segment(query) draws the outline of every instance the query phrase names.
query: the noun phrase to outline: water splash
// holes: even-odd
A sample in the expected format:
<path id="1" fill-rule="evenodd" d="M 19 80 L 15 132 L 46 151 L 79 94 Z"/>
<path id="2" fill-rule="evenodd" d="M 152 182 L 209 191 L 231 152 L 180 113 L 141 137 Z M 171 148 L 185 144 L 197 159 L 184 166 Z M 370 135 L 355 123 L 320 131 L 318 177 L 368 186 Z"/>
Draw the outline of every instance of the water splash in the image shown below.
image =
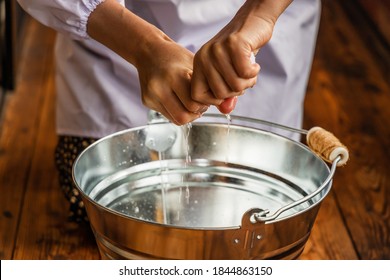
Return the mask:
<path id="1" fill-rule="evenodd" d="M 164 224 L 168 224 L 167 205 L 166 197 L 167 185 L 168 183 L 165 177 L 164 171 L 166 170 L 163 165 L 163 161 L 165 157 L 163 152 L 158 152 L 160 165 L 161 171 L 161 196 L 162 206 L 163 218 L 163 222 Z"/>
<path id="2" fill-rule="evenodd" d="M 191 131 L 192 125 L 192 123 L 185 124 L 187 125 L 182 126 L 183 132 L 184 141 L 185 145 L 185 154 L 186 158 L 185 163 L 185 168 L 189 167 L 188 166 L 191 162 L 190 150 L 189 141 L 189 136 Z M 185 182 L 186 187 L 185 192 L 186 203 L 189 204 L 190 196 L 190 192 L 189 187 L 187 182 L 186 184 Z M 189 181 L 185 179 L 184 175 L 183 174 L 182 181 L 184 184 L 184 179 L 186 182 Z"/>
<path id="3" fill-rule="evenodd" d="M 225 164 L 227 164 L 229 160 L 230 144 L 230 136 L 229 138 L 230 132 L 230 128 L 232 120 L 230 114 L 225 114 L 227 121 L 227 127 L 226 138 L 225 157 Z"/>

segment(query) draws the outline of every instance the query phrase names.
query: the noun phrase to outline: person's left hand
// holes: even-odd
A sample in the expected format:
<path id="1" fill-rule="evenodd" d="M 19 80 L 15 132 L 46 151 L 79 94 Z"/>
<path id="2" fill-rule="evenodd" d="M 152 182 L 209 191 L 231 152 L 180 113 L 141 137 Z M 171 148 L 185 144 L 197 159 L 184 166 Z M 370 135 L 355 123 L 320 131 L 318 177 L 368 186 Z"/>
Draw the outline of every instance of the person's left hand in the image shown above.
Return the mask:
<path id="1" fill-rule="evenodd" d="M 251 61 L 252 52 L 256 53 L 271 38 L 274 25 L 274 21 L 267 19 L 268 10 L 263 6 L 259 6 L 259 1 L 246 1 L 231 22 L 227 25 L 214 37 L 209 41 L 195 54 L 193 74 L 191 84 L 191 95 L 194 100 L 203 104 L 214 105 L 223 113 L 230 113 L 234 108 L 237 101 L 237 97 L 243 94 L 246 89 L 254 86 L 257 81 L 257 76 L 260 70 L 260 65 Z"/>

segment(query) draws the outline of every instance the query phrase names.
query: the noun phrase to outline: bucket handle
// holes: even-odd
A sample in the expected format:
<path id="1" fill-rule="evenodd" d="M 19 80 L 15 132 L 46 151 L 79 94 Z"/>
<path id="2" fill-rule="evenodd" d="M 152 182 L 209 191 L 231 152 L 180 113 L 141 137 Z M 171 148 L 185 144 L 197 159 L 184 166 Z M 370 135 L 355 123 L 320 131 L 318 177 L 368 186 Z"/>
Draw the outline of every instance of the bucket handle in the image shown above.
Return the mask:
<path id="1" fill-rule="evenodd" d="M 345 145 L 342 144 L 339 139 L 330 132 L 320 127 L 314 127 L 309 130 L 299 129 L 286 126 L 268 121 L 235 115 L 232 116 L 226 115 L 230 121 L 237 120 L 266 125 L 275 127 L 292 132 L 306 135 L 306 140 L 308 145 L 311 150 L 325 161 L 332 164 L 339 155 L 341 157 L 337 162 L 337 166 L 342 166 L 346 164 L 349 158 L 349 152 Z M 149 124 L 165 122 L 170 122 L 161 113 L 151 110 L 150 109 L 148 116 L 149 120 Z M 217 114 L 207 113 L 203 115 L 203 117 L 226 118 L 221 114 Z"/>
<path id="2" fill-rule="evenodd" d="M 335 173 L 336 167 L 345 165 L 349 158 L 349 153 L 347 148 L 331 132 L 319 127 L 314 127 L 309 130 L 298 129 L 263 120 L 233 115 L 229 117 L 231 121 L 235 119 L 248 122 L 266 125 L 278 128 L 292 132 L 306 135 L 306 139 L 308 146 L 311 150 L 325 161 L 332 164 L 329 175 L 319 188 L 314 192 L 277 210 L 273 215 L 267 216 L 270 211 L 268 210 L 263 210 L 257 213 L 253 213 L 251 220 L 252 223 L 259 222 L 266 222 L 274 220 L 284 212 L 301 204 L 306 202 L 322 192 L 331 181 Z M 207 114 L 202 115 L 206 117 L 213 117 L 222 118 L 221 114 Z"/>
<path id="3" fill-rule="evenodd" d="M 284 212 L 301 204 L 306 202 L 314 197 L 324 190 L 324 188 L 329 184 L 333 177 L 338 163 L 341 159 L 341 156 L 339 156 L 333 161 L 330 172 L 327 178 L 317 190 L 310 194 L 281 208 L 275 212 L 275 213 L 270 216 L 265 215 L 269 214 L 269 210 L 264 210 L 258 213 L 254 213 L 253 215 L 253 219 L 251 219 L 251 221 L 260 222 L 268 222 L 274 220 L 278 217 Z"/>
<path id="4" fill-rule="evenodd" d="M 333 163 L 336 159 L 336 158 L 340 156 L 340 158 L 337 162 L 337 166 L 342 166 L 346 164 L 349 158 L 349 153 L 347 148 L 340 141 L 335 135 L 328 131 L 318 126 L 314 127 L 309 130 L 301 129 L 294 128 L 283 125 L 260 119 L 256 119 L 252 118 L 234 115 L 229 116 L 231 121 L 236 120 L 244 121 L 253 123 L 266 125 L 279 128 L 280 129 L 292 132 L 301 134 L 306 135 L 306 139 L 308 146 L 311 150 L 325 161 L 329 163 Z M 218 114 L 207 113 L 202 116 L 207 117 L 224 118 L 224 115 Z"/>

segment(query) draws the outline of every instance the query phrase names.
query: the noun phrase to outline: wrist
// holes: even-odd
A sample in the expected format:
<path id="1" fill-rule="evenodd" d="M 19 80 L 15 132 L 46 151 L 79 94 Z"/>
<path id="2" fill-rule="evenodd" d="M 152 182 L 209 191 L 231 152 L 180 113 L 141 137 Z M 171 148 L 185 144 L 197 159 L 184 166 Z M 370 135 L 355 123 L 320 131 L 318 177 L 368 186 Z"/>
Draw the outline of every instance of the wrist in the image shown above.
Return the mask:
<path id="1" fill-rule="evenodd" d="M 173 42 L 166 34 L 156 27 L 151 25 L 144 29 L 144 31 L 140 33 L 134 45 L 134 43 L 132 47 L 128 48 L 132 50 L 128 53 L 132 55 L 131 63 L 137 68 L 141 65 L 144 65 L 154 59 L 161 49 L 165 47 L 167 43 L 171 43 Z"/>
<path id="2" fill-rule="evenodd" d="M 285 10 L 293 1 L 294 0 L 247 0 L 243 6 L 248 5 L 253 15 L 257 16 L 274 25 L 279 17 Z"/>
<path id="3" fill-rule="evenodd" d="M 274 27 L 278 18 L 293 0 L 247 0 L 237 13 L 234 20 L 239 23 L 240 27 L 237 31 L 239 33 L 245 38 L 250 38 L 249 42 L 251 46 L 252 51 L 256 51 L 271 39 Z"/>

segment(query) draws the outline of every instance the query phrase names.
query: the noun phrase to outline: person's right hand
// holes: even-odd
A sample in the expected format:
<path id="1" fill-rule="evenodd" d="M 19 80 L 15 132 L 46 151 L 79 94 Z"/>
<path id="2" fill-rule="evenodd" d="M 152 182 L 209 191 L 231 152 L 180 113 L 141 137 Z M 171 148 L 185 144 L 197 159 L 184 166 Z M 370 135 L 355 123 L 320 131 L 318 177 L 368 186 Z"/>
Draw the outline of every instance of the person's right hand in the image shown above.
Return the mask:
<path id="1" fill-rule="evenodd" d="M 175 124 L 180 125 L 190 122 L 199 117 L 209 107 L 191 99 L 191 82 L 193 67 L 193 60 L 194 54 L 173 41 L 155 26 L 147 22 L 133 13 L 115 0 L 107 0 L 97 6 L 88 19 L 87 29 L 90 36 L 115 52 L 137 68 L 139 76 L 143 104 L 149 108 L 159 112 Z"/>
<path id="2" fill-rule="evenodd" d="M 163 42 L 156 43 L 149 45 L 149 47 L 139 51 L 134 64 L 138 71 L 143 104 L 149 108 L 161 113 L 172 122 L 178 125 L 182 125 L 192 121 L 201 116 L 209 107 L 191 99 L 191 83 L 194 54 L 185 48 L 176 43 L 166 36 Z"/>

